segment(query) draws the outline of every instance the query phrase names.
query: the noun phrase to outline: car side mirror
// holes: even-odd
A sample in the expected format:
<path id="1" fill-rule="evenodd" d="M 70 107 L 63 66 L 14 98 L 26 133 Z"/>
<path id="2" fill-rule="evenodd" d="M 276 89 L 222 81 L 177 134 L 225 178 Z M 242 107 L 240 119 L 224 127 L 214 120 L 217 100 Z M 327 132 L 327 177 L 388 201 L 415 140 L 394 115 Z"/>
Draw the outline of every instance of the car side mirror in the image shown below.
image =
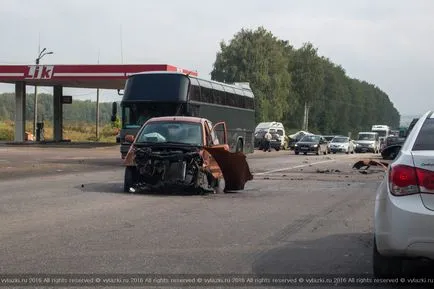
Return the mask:
<path id="1" fill-rule="evenodd" d="M 126 135 L 125 137 L 125 141 L 129 143 L 133 143 L 135 139 L 134 135 Z"/>
<path id="2" fill-rule="evenodd" d="M 114 122 L 116 121 L 117 117 L 117 104 L 118 103 L 114 102 L 112 104 L 112 110 L 111 121 Z"/>

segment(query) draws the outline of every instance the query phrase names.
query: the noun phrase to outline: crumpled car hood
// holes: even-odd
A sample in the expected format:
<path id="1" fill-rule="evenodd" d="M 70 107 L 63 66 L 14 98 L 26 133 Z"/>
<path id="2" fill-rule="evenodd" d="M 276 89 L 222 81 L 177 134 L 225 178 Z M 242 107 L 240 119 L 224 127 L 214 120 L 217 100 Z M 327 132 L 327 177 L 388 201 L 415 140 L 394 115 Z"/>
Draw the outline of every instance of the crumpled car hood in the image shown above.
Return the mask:
<path id="1" fill-rule="evenodd" d="M 212 155 L 220 167 L 225 181 L 225 191 L 236 190 L 243 190 L 246 182 L 253 179 L 253 175 L 252 175 L 244 153 L 240 152 L 233 153 L 224 149 L 220 147 L 206 147 L 205 149 Z"/>

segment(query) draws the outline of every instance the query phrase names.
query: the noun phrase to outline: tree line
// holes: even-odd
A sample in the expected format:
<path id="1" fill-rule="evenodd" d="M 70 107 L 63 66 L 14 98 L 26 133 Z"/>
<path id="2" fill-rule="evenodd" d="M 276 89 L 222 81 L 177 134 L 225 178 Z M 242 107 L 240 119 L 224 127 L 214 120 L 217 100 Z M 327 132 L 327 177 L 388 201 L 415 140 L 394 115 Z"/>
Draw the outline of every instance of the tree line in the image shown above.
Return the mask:
<path id="1" fill-rule="evenodd" d="M 373 124 L 385 124 L 398 128 L 400 121 L 400 115 L 386 93 L 372 83 L 348 77 L 343 67 L 334 63 L 330 59 L 318 55 L 318 50 L 310 43 L 306 43 L 298 49 L 294 48 L 288 41 L 279 39 L 263 27 L 259 27 L 255 30 L 243 29 L 236 34 L 227 44 L 224 40 L 220 44 L 220 49 L 217 53 L 211 74 L 212 79 L 221 82 L 249 82 L 255 96 L 256 122 L 271 121 L 280 121 L 289 129 L 305 129 L 306 122 L 304 116 L 308 116 L 308 128 L 311 132 L 326 134 L 344 134 L 370 129 Z"/>
<path id="2" fill-rule="evenodd" d="M 305 128 L 306 124 L 304 116 L 308 116 L 308 129 L 312 132 L 326 134 L 344 134 L 370 129 L 373 124 L 385 124 L 398 128 L 400 121 L 400 115 L 386 93 L 372 83 L 348 77 L 343 67 L 318 54 L 318 50 L 310 42 L 297 49 L 293 47 L 288 41 L 279 39 L 262 26 L 255 30 L 242 29 L 227 43 L 222 41 L 214 63 L 211 78 L 217 81 L 232 83 L 237 82 L 249 82 L 255 95 L 256 122 L 269 121 L 278 121 L 283 123 L 286 128 L 296 130 Z M 96 112 L 96 103 L 89 100 L 82 101 L 74 100 L 72 104 L 64 104 L 64 123 L 83 122 L 95 122 Z M 13 94 L 0 94 L 0 120 L 14 120 L 15 110 L 15 99 Z M 48 94 L 39 94 L 38 119 L 53 120 L 53 96 Z M 102 125 L 110 123 L 111 103 L 100 103 L 100 121 Z M 26 120 L 33 121 L 33 112 L 34 94 L 28 94 L 26 105 Z"/>
<path id="3" fill-rule="evenodd" d="M 96 102 L 88 100 L 73 100 L 72 104 L 63 104 L 63 115 L 64 123 L 95 123 L 96 119 Z M 15 95 L 12 93 L 4 93 L 0 95 L 0 120 L 15 120 Z M 49 94 L 38 94 L 38 120 L 52 121 L 53 117 L 53 95 Z M 100 113 L 99 117 L 101 125 L 104 125 L 110 123 L 112 105 L 110 103 L 102 102 L 99 109 Z M 26 99 L 26 108 L 25 112 L 27 121 L 32 121 L 34 117 L 34 94 L 27 94 Z"/>

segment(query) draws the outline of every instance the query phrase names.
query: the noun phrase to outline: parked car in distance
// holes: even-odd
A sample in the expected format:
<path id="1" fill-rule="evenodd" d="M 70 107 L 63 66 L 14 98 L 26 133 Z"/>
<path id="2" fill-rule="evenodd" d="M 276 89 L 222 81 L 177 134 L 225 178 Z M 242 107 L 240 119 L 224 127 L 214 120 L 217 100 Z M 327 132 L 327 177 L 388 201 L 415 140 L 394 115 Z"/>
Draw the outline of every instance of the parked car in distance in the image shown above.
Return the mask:
<path id="1" fill-rule="evenodd" d="M 259 123 L 255 129 L 254 143 L 254 147 L 263 150 L 264 148 L 264 135 L 268 132 L 272 133 L 273 138 L 271 142 L 271 147 L 278 151 L 281 149 L 285 150 L 288 146 L 287 142 L 286 137 L 285 129 L 282 123 L 278 122 L 263 122 Z"/>
<path id="2" fill-rule="evenodd" d="M 300 152 L 307 156 L 307 153 L 315 153 L 318 155 L 322 153 L 322 154 L 326 155 L 328 151 L 327 147 L 328 143 L 325 139 L 325 138 L 319 135 L 305 135 L 300 141 L 295 144 L 294 149 L 296 155 L 298 155 Z"/>
<path id="3" fill-rule="evenodd" d="M 329 148 L 332 153 L 335 154 L 340 152 L 348 154 L 350 153 L 353 154 L 355 150 L 355 146 L 353 140 L 352 140 L 348 137 L 342 136 L 338 136 L 334 138 L 329 142 Z"/>
<path id="4" fill-rule="evenodd" d="M 296 149 L 295 148 L 295 144 L 301 140 L 304 136 L 309 135 L 315 135 L 311 133 L 306 131 L 299 131 L 291 135 L 288 135 L 287 138 L 288 147 L 292 150 Z"/>
<path id="5" fill-rule="evenodd" d="M 423 115 L 416 123 L 403 144 L 399 153 L 387 169 L 383 179 L 378 188 L 375 204 L 373 253 L 373 269 L 375 277 L 394 277 L 404 274 L 403 261 L 407 259 L 427 259 L 434 260 L 434 137 L 434 112 L 430 111 Z"/>
<path id="6" fill-rule="evenodd" d="M 357 138 L 357 140 L 355 140 L 355 152 L 358 153 L 366 152 L 379 153 L 380 149 L 380 143 L 379 136 L 377 132 L 359 132 Z"/>
<path id="7" fill-rule="evenodd" d="M 323 135 L 324 138 L 329 142 L 334 138 L 339 135 Z"/>
<path id="8" fill-rule="evenodd" d="M 334 137 L 335 139 L 335 137 L 339 135 L 323 135 L 323 136 L 326 140 L 328 143 L 328 153 L 331 153 L 330 147 L 330 143 Z"/>

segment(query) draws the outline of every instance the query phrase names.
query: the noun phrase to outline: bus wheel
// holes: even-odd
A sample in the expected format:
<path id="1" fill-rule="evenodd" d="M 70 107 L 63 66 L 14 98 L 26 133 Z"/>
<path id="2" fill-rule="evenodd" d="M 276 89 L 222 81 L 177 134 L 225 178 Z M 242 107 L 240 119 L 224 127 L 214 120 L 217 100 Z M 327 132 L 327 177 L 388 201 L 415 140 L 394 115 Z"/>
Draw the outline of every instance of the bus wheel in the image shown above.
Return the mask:
<path id="1" fill-rule="evenodd" d="M 243 141 L 240 139 L 238 139 L 236 147 L 236 152 L 242 152 L 244 151 L 243 146 Z"/>

